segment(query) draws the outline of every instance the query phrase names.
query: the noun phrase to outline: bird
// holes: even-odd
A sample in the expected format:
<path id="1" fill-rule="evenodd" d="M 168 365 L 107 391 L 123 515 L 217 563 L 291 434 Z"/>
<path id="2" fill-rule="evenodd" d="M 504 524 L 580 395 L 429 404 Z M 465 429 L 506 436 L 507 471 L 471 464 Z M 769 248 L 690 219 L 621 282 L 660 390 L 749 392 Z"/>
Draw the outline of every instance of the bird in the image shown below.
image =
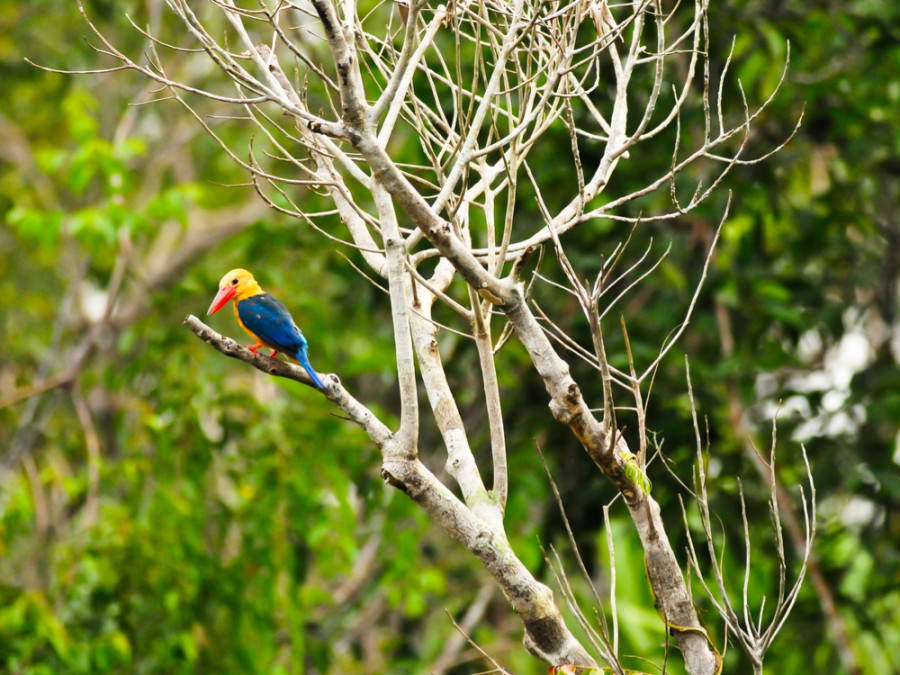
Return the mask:
<path id="1" fill-rule="evenodd" d="M 308 356 L 308 342 L 287 309 L 281 302 L 263 290 L 250 272 L 244 269 L 238 268 L 230 271 L 221 278 L 218 291 L 207 312 L 208 316 L 220 310 L 229 300 L 233 300 L 235 315 L 241 327 L 258 343 L 247 346 L 255 355 L 259 348 L 266 346 L 272 349 L 271 357 L 275 358 L 278 353 L 283 353 L 302 367 L 318 389 L 324 389 L 325 385 L 311 365 Z"/>

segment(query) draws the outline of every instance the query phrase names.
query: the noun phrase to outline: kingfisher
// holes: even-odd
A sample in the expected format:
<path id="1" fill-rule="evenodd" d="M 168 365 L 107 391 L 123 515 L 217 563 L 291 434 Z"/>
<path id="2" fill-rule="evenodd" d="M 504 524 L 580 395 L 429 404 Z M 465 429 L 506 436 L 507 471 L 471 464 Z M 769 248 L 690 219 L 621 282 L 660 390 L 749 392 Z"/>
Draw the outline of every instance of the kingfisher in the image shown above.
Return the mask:
<path id="1" fill-rule="evenodd" d="M 259 348 L 266 346 L 272 349 L 271 357 L 275 358 L 278 353 L 283 353 L 290 359 L 298 363 L 307 373 L 315 386 L 319 389 L 324 389 L 325 385 L 311 365 L 308 356 L 308 342 L 287 309 L 280 301 L 264 291 L 249 271 L 238 268 L 230 271 L 220 280 L 218 292 L 210 306 L 206 315 L 210 315 L 220 310 L 229 300 L 233 300 L 234 311 L 240 326 L 258 343 L 247 346 L 255 354 Z"/>

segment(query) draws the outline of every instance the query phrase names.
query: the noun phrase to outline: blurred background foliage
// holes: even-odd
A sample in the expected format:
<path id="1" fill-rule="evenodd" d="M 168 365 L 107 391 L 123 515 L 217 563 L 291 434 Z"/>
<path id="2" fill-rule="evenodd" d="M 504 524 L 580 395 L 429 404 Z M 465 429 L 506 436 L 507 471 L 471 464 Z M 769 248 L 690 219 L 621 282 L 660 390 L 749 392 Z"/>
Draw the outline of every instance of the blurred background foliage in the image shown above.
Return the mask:
<path id="1" fill-rule="evenodd" d="M 521 647 L 521 628 L 472 557 L 434 530 L 408 499 L 381 484 L 377 452 L 312 389 L 270 378 L 210 351 L 180 325 L 185 314 L 204 312 L 224 270 L 245 265 L 288 303 L 310 340 L 313 363 L 323 372 L 337 372 L 353 393 L 392 423 L 397 405 L 388 303 L 323 238 L 265 208 L 240 171 L 177 102 L 131 105 L 167 96 L 128 72 L 70 78 L 33 69 L 22 58 L 60 68 L 103 68 L 74 3 L 36 2 L 0 4 L 0 214 L 0 462 L 0 670 L 12 673 L 478 673 L 486 664 L 455 634 L 448 611 L 501 663 L 517 674 L 544 671 Z M 777 85 L 790 44 L 790 67 L 781 93 L 753 129 L 749 153 L 764 153 L 788 137 L 805 105 L 804 123 L 787 148 L 761 164 L 737 167 L 711 202 L 681 219 L 638 226 L 624 264 L 671 249 L 661 266 L 605 322 L 609 350 L 618 365 L 626 365 L 619 314 L 623 314 L 636 360 L 647 364 L 683 315 L 730 189 L 732 210 L 691 326 L 661 366 L 651 396 L 649 420 L 669 467 L 689 482 L 694 443 L 683 361 L 688 356 L 698 409 L 709 429 L 711 489 L 737 601 L 743 550 L 737 482 L 744 484 L 755 551 L 750 597 L 775 594 L 777 571 L 766 497 L 750 444 L 767 451 L 778 413 L 778 476 L 798 509 L 804 443 L 818 490 L 817 580 L 809 580 L 767 663 L 771 672 L 889 673 L 900 669 L 900 479 L 898 472 L 900 207 L 900 5 L 870 1 L 785 3 L 768 0 L 726 0 L 711 8 L 712 74 L 716 78 L 733 48 L 731 69 L 751 101 L 763 101 Z M 589 572 L 602 595 L 609 591 L 608 556 L 601 508 L 615 495 L 565 429 L 551 422 L 542 385 L 513 339 L 498 357 L 510 448 L 509 533 L 518 555 L 552 584 L 538 545 L 558 547 L 586 604 L 590 605 L 534 445 L 546 452 Z M 623 652 L 662 662 L 663 626 L 654 610 L 627 513 L 618 503 L 611 510 Z M 161 2 L 86 2 L 86 9 L 121 49 L 137 55 L 146 46 L 123 14 L 156 28 L 171 22 Z M 489 457 L 472 347 L 449 335 L 441 346 L 476 448 Z M 627 233 L 621 225 L 601 221 L 573 232 L 564 242 L 576 266 L 589 276 Z M 642 146 L 619 166 L 611 191 L 625 192 L 672 158 L 666 139 Z M 685 493 L 657 459 L 649 470 L 677 552 L 686 544 L 677 496 Z M 588 330 L 575 303 L 539 283 L 534 296 L 553 319 L 586 345 Z M 248 127 L 234 120 L 205 118 L 232 147 L 247 147 Z M 426 462 L 439 474 L 443 463 L 438 434 L 426 424 L 419 444 Z M 220 76 L 199 59 L 185 59 L 179 76 L 209 85 Z M 567 186 L 565 170 L 550 156 L 533 164 L 541 180 Z M 573 370 L 589 398 L 600 400 L 597 373 L 574 359 Z M 665 191 L 633 205 L 631 215 L 667 209 Z M 726 636 L 697 587 L 698 602 L 720 646 Z M 686 138 L 703 133 L 696 109 L 681 123 Z M 698 168 L 676 186 L 688 196 L 706 175 Z M 726 656 L 726 672 L 747 672 L 734 644 Z M 521 223 L 539 217 L 527 195 L 522 197 Z M 212 325 L 236 336 L 233 319 L 225 312 Z M 392 148 L 395 158 L 414 150 L 401 134 Z M 320 196 L 305 194 L 304 208 L 324 208 Z M 600 150 L 586 141 L 581 149 L 586 162 Z M 201 115 L 227 112 L 197 101 Z M 654 670 L 636 657 L 627 666 Z M 541 273 L 559 275 L 547 261 Z"/>

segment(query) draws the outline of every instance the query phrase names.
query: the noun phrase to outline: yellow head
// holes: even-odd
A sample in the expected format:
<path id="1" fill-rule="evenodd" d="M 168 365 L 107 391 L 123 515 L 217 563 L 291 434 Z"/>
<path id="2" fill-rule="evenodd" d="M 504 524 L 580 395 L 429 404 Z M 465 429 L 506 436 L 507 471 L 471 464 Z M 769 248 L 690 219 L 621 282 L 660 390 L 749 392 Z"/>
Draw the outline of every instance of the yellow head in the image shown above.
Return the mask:
<path id="1" fill-rule="evenodd" d="M 230 271 L 220 280 L 218 292 L 208 310 L 208 315 L 217 312 L 230 300 L 240 301 L 246 298 L 261 294 L 263 291 L 250 272 L 243 269 L 238 268 Z"/>

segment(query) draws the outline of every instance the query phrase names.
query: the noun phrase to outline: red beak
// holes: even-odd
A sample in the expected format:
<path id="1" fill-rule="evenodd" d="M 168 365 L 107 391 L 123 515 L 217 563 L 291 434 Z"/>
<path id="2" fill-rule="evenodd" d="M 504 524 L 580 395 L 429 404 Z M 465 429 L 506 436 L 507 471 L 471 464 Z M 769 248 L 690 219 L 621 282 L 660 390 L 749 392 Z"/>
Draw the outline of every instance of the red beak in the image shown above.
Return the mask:
<path id="1" fill-rule="evenodd" d="M 226 286 L 228 287 L 220 288 L 208 310 L 207 315 L 210 315 L 218 311 L 230 300 L 231 300 L 236 293 L 236 288 L 233 286 Z"/>

